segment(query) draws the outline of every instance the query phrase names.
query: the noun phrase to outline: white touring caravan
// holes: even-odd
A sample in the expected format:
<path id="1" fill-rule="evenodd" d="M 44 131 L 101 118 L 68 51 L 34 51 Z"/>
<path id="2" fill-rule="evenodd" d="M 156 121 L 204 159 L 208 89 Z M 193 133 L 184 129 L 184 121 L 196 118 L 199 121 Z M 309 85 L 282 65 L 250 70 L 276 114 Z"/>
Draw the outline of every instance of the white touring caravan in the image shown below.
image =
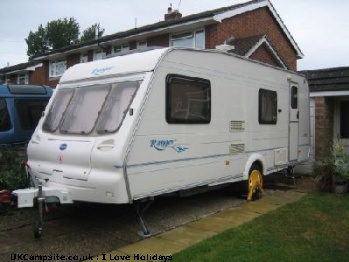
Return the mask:
<path id="1" fill-rule="evenodd" d="M 27 170 L 33 181 L 38 181 L 36 187 L 14 191 L 19 207 L 33 206 L 34 198 L 39 204 L 39 214 L 44 203 L 57 202 L 63 204 L 81 201 L 118 204 L 129 203 L 140 203 L 166 193 L 180 192 L 199 187 L 209 187 L 228 183 L 243 182 L 249 200 L 263 192 L 263 176 L 285 169 L 291 169 L 295 165 L 308 159 L 310 145 L 308 88 L 306 79 L 301 75 L 246 59 L 219 50 L 198 50 L 178 48 L 163 48 L 125 55 L 73 66 L 64 73 L 54 94 L 50 101 L 28 146 L 28 157 Z M 144 234 L 149 232 L 142 218 L 141 209 L 137 208 Z M 35 235 L 40 237 L 42 221 L 38 221 Z"/>

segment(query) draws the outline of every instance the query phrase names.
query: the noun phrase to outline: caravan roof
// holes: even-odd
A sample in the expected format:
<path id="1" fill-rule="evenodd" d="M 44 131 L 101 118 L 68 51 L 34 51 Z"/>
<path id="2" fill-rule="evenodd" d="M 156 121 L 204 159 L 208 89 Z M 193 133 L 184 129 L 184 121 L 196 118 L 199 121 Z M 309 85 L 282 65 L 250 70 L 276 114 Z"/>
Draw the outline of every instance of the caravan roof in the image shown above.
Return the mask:
<path id="1" fill-rule="evenodd" d="M 84 63 L 78 64 L 68 69 L 62 77 L 61 76 L 60 82 L 61 84 L 65 83 L 74 82 L 81 80 L 86 80 L 86 76 L 90 76 L 89 80 L 93 80 L 94 78 L 109 77 L 118 75 L 131 74 L 135 74 L 150 71 L 154 69 L 159 59 L 169 48 L 164 48 L 162 49 L 155 49 L 150 51 L 130 54 L 126 56 L 119 56 L 101 60 L 90 63 Z"/>

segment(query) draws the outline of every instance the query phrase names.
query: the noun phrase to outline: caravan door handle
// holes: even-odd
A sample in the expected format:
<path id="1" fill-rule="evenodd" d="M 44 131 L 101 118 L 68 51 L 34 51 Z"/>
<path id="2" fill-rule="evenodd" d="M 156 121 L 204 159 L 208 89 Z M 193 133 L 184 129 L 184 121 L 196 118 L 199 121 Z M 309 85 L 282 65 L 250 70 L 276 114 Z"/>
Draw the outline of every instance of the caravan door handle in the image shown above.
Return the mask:
<path id="1" fill-rule="evenodd" d="M 108 151 L 112 150 L 115 146 L 115 142 L 114 139 L 107 139 L 109 140 L 102 141 L 97 147 L 98 150 L 103 151 Z"/>
<path id="2" fill-rule="evenodd" d="M 297 111 L 297 119 L 299 119 L 299 111 Z"/>
<path id="3" fill-rule="evenodd" d="M 101 145 L 97 146 L 97 149 L 102 151 L 106 151 L 111 150 L 115 147 L 112 145 Z"/>

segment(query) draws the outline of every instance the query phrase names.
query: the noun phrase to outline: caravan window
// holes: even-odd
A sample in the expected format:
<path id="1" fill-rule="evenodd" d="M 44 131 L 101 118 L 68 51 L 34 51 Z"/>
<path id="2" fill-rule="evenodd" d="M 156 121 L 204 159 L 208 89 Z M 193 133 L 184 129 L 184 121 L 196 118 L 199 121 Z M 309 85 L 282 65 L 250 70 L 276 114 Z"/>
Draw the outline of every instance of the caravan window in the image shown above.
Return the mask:
<path id="1" fill-rule="evenodd" d="M 170 75 L 167 77 L 166 98 L 166 119 L 168 123 L 188 123 L 205 124 L 210 123 L 211 117 L 211 88 L 209 80 L 176 75 Z"/>
<path id="2" fill-rule="evenodd" d="M 49 112 L 44 122 L 43 129 L 49 132 L 56 132 L 58 129 L 61 133 L 68 134 L 90 134 L 94 132 L 101 134 L 115 132 L 119 129 L 140 84 L 140 81 L 131 81 L 111 84 L 97 85 L 81 87 L 75 89 L 71 88 L 67 89 L 59 89 L 54 99 Z"/>
<path id="3" fill-rule="evenodd" d="M 85 87 L 81 88 L 77 88 L 73 97 L 71 100 L 66 112 L 60 131 L 63 133 L 84 134 L 90 134 L 97 120 L 99 114 L 110 90 L 110 85 L 96 85 L 94 86 Z"/>
<path id="4" fill-rule="evenodd" d="M 291 89 L 291 108 L 293 109 L 297 109 L 298 107 L 298 88 L 296 86 L 292 86 Z"/>
<path id="5" fill-rule="evenodd" d="M 0 98 L 0 131 L 6 131 L 10 129 L 11 128 L 10 117 L 8 111 L 6 102 L 4 98 Z"/>
<path id="6" fill-rule="evenodd" d="M 43 128 L 45 131 L 54 132 L 56 131 L 59 125 L 70 100 L 72 96 L 74 90 L 72 89 L 62 89 L 58 90 L 56 95 L 50 108 L 50 110 L 47 116 L 43 125 Z"/>
<path id="7" fill-rule="evenodd" d="M 137 80 L 134 82 L 125 82 L 112 85 L 113 87 L 111 92 L 107 100 L 99 118 L 96 129 L 97 133 L 108 133 L 117 131 L 120 127 L 122 122 L 125 117 L 131 103 L 140 84 Z"/>
<path id="8" fill-rule="evenodd" d="M 263 89 L 259 89 L 259 123 L 262 124 L 276 124 L 277 122 L 277 92 Z"/>

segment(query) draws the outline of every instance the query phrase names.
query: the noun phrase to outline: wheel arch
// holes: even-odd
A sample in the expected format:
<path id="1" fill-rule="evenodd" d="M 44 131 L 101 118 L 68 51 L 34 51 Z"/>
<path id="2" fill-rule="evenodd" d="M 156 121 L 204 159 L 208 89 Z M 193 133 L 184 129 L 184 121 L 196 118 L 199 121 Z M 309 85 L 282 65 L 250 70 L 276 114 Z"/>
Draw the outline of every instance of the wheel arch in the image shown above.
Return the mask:
<path id="1" fill-rule="evenodd" d="M 249 174 L 251 167 L 255 164 L 257 164 L 262 172 L 262 175 L 266 174 L 266 169 L 265 160 L 261 154 L 255 153 L 249 157 L 247 162 L 246 163 L 243 176 L 243 179 L 246 180 L 249 178 Z"/>

